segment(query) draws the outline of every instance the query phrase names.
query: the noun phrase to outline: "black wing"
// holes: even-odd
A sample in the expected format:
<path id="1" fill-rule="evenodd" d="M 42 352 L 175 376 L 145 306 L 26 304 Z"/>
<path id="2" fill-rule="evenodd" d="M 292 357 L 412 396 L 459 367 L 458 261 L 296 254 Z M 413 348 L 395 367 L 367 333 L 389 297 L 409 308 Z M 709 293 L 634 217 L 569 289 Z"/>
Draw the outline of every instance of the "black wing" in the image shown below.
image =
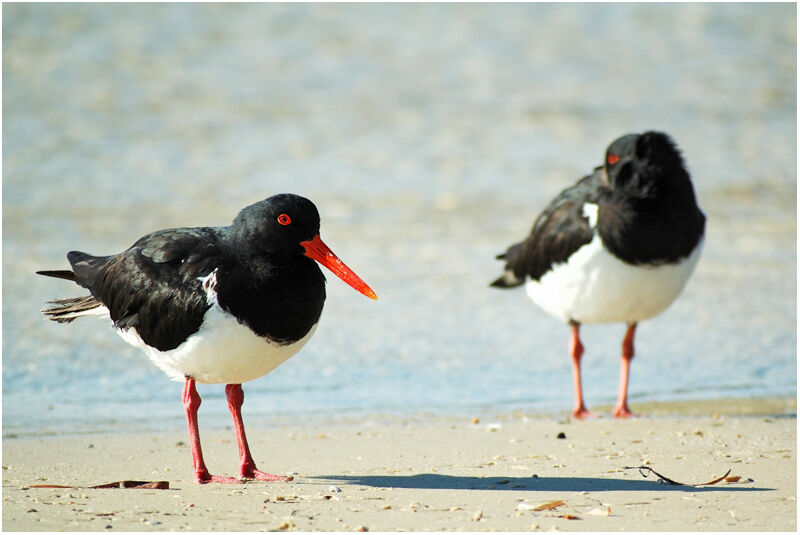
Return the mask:
<path id="1" fill-rule="evenodd" d="M 108 308 L 113 322 L 121 329 L 134 327 L 145 343 L 162 351 L 173 349 L 198 330 L 204 315 L 210 306 L 199 278 L 207 275 L 226 261 L 219 247 L 219 230 L 211 228 L 180 228 L 154 232 L 139 239 L 131 248 L 115 256 L 96 257 L 75 250 L 67 255 L 75 275 L 77 283 L 89 289 L 92 296 Z"/>
<path id="2" fill-rule="evenodd" d="M 538 280 L 556 264 L 564 262 L 578 249 L 592 240 L 594 233 L 584 212 L 584 204 L 588 202 L 596 202 L 598 191 L 602 186 L 600 167 L 594 173 L 583 178 L 573 186 L 561 192 L 538 217 L 528 238 L 524 241 L 511 246 L 504 254 L 498 255 L 497 259 L 506 259 L 506 273 L 490 285 L 503 288 L 522 285 L 528 275 L 534 280 Z"/>

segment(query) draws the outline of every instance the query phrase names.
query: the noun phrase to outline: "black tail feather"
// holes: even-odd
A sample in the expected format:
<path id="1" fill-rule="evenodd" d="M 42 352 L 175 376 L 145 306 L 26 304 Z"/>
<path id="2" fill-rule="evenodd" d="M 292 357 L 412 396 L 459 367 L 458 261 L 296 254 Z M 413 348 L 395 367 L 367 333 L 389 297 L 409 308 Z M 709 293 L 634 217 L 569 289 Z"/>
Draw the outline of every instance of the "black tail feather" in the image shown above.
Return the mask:
<path id="1" fill-rule="evenodd" d="M 74 272 L 69 270 L 42 270 L 35 273 L 45 276 L 63 279 L 71 281 L 76 281 L 76 276 Z"/>
<path id="2" fill-rule="evenodd" d="M 498 260 L 506 260 L 505 273 L 490 284 L 491 287 L 500 288 L 512 288 L 522 285 L 525 281 L 525 277 L 517 275 L 513 266 L 523 250 L 524 242 L 510 246 L 507 251 L 494 257 Z"/>

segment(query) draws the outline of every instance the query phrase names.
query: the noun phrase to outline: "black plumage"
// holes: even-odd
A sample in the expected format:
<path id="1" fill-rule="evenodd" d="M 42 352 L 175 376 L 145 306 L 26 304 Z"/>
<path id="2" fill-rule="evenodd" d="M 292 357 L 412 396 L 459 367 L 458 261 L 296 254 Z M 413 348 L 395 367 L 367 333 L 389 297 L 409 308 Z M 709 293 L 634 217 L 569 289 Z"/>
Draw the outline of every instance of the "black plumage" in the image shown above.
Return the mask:
<path id="1" fill-rule="evenodd" d="M 506 271 L 513 273 L 513 277 L 501 277 L 491 284 L 495 287 L 514 287 L 523 284 L 527 276 L 538 281 L 554 264 L 563 263 L 578 249 L 591 241 L 594 233 L 583 213 L 583 207 L 586 202 L 593 202 L 600 181 L 597 170 L 594 174 L 584 177 L 575 185 L 561 192 L 542 213 L 536 220 L 530 235 L 525 241 L 511 246 L 504 254 L 498 255 L 496 259 L 506 259 Z"/>

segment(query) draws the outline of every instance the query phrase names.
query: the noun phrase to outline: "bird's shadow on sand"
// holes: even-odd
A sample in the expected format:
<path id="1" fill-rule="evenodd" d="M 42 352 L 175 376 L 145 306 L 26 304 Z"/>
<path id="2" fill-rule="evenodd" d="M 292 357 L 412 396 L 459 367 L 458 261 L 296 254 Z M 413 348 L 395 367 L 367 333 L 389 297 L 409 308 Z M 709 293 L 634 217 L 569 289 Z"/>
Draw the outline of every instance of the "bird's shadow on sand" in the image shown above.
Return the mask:
<path id="1" fill-rule="evenodd" d="M 325 476 L 314 476 L 307 478 L 327 484 L 334 483 L 382 488 L 423 489 L 462 490 L 535 491 L 591 492 L 612 491 L 651 491 L 704 492 L 715 491 L 736 492 L 769 491 L 776 489 L 727 484 L 697 487 L 686 485 L 673 485 L 654 479 L 645 480 L 632 478 L 627 479 L 588 477 L 473 477 L 426 473 L 427 474 L 375 476 L 366 475 L 350 476 L 337 475 Z"/>

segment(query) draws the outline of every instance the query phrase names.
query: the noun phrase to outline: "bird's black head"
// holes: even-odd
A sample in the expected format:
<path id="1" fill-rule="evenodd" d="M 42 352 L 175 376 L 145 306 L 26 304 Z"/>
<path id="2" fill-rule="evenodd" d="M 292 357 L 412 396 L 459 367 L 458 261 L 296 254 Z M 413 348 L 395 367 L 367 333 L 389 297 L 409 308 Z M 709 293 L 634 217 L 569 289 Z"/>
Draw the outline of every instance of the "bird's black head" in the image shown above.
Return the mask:
<path id="1" fill-rule="evenodd" d="M 653 131 L 640 134 L 631 134 L 620 137 L 611 143 L 606 152 L 604 167 L 607 173 L 609 186 L 615 190 L 639 191 L 643 196 L 668 190 L 677 183 L 684 185 L 689 181 L 688 173 L 685 169 L 683 159 L 675 144 L 667 134 Z"/>
<path id="2" fill-rule="evenodd" d="M 264 259 L 269 259 L 272 266 L 281 265 L 285 267 L 302 265 L 295 262 L 308 262 L 307 257 L 326 267 L 356 290 L 373 299 L 377 299 L 376 294 L 322 242 L 319 235 L 320 227 L 320 217 L 317 208 L 309 199 L 293 194 L 279 194 L 244 208 L 235 218 L 231 228 L 231 235 L 239 256 L 253 265 L 264 265 Z"/>
<path id="3" fill-rule="evenodd" d="M 292 194 L 278 194 L 244 208 L 233 221 L 232 233 L 237 242 L 244 244 L 254 253 L 275 257 L 302 256 L 305 252 L 300 242 L 311 240 L 319 234 L 320 226 L 319 212 L 314 204 L 306 198 Z"/>

